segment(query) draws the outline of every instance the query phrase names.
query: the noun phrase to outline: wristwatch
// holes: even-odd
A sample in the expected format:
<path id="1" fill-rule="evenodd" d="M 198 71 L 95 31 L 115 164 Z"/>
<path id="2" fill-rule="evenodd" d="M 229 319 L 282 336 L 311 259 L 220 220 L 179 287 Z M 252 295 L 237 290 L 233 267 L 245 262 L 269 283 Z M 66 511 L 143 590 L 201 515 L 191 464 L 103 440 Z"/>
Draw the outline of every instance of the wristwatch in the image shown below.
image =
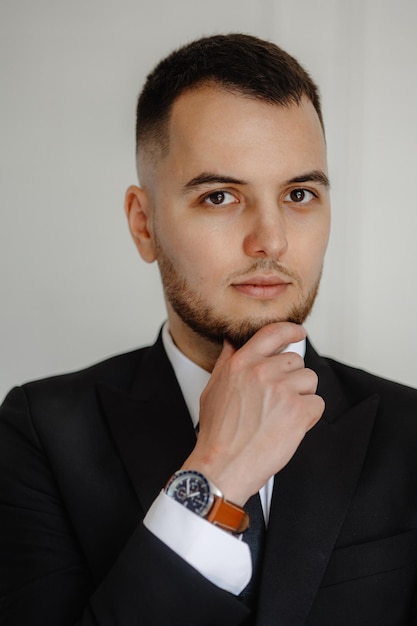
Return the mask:
<path id="1" fill-rule="evenodd" d="M 200 472 L 193 470 L 180 470 L 175 472 L 168 482 L 165 488 L 165 493 L 184 506 L 185 506 L 191 511 L 223 529 L 235 533 L 243 533 L 249 526 L 249 516 L 243 508 L 226 500 L 220 490 Z"/>

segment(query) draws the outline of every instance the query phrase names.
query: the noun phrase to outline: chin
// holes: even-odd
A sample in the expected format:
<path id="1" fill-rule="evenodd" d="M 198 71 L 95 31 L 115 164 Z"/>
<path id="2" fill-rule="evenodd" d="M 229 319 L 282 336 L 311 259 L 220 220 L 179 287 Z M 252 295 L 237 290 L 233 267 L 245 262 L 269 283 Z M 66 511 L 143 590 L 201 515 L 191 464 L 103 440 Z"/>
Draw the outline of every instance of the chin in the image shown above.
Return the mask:
<path id="1" fill-rule="evenodd" d="M 232 344 L 235 349 L 239 349 L 241 347 L 255 335 L 260 329 L 269 324 L 283 322 L 291 322 L 300 325 L 305 321 L 306 316 L 298 315 L 291 315 L 289 316 L 274 317 L 257 321 L 246 321 L 242 322 L 234 328 L 230 328 L 223 334 L 223 338 L 227 339 Z"/>
<path id="2" fill-rule="evenodd" d="M 219 318 L 209 317 L 202 318 L 193 316 L 183 320 L 193 331 L 201 337 L 217 345 L 223 345 L 224 338 L 231 343 L 235 349 L 239 349 L 257 333 L 260 329 L 269 324 L 286 321 L 290 321 L 294 323 L 300 324 L 306 319 L 299 315 L 293 315 L 287 316 L 283 315 L 259 319 L 232 320 L 218 317 Z"/>

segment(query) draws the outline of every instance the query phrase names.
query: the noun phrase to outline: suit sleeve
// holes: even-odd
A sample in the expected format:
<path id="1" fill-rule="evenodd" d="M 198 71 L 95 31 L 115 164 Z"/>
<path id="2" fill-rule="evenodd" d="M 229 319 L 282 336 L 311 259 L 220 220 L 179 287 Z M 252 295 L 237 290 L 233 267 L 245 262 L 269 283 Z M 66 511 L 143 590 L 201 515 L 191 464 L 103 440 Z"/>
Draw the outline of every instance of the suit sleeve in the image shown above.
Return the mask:
<path id="1" fill-rule="evenodd" d="M 24 391 L 18 388 L 9 394 L 0 410 L 0 621 L 3 626 L 154 626 L 195 625 L 238 626 L 247 623 L 250 614 L 247 608 L 231 594 L 215 586 L 155 537 L 140 521 L 102 580 L 95 580 L 71 523 L 71 511 L 67 511 L 58 484 L 35 428 Z"/>

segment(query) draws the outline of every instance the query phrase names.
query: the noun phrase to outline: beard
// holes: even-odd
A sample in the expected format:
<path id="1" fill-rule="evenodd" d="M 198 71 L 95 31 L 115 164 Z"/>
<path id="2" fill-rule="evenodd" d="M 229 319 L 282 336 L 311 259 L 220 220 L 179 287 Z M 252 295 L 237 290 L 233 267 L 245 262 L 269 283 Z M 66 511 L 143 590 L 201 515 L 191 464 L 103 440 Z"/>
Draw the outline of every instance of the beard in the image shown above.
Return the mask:
<path id="1" fill-rule="evenodd" d="M 267 324 L 284 321 L 303 324 L 311 311 L 319 289 L 321 274 L 310 291 L 296 303 L 292 305 L 285 315 L 273 315 L 259 318 L 251 317 L 238 319 L 216 312 L 215 307 L 207 304 L 195 290 L 191 288 L 185 277 L 179 275 L 174 265 L 162 249 L 157 238 L 155 236 L 155 247 L 157 254 L 157 260 L 166 299 L 183 322 L 197 334 L 215 344 L 221 346 L 225 338 L 238 350 L 259 330 Z M 232 276 L 247 275 L 260 270 L 269 271 L 273 270 L 290 279 L 301 287 L 301 280 L 295 273 L 288 270 L 279 262 L 266 259 L 258 259 L 244 272 L 238 272 Z"/>

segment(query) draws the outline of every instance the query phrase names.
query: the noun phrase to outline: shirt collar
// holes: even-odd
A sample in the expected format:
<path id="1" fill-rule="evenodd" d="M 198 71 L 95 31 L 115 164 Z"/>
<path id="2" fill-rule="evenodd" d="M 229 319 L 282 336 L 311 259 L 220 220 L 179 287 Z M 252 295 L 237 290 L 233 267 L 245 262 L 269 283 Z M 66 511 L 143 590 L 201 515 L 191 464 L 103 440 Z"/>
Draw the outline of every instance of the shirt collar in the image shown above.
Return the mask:
<path id="1" fill-rule="evenodd" d="M 188 409 L 190 413 L 194 428 L 197 427 L 199 420 L 199 407 L 200 395 L 210 379 L 210 373 L 205 370 L 196 364 L 183 354 L 175 344 L 170 334 L 168 322 L 163 325 L 162 334 L 162 338 L 164 347 L 172 366 Z"/>
<path id="2" fill-rule="evenodd" d="M 195 429 L 197 427 L 199 420 L 200 396 L 207 384 L 211 374 L 196 364 L 183 354 L 175 344 L 169 331 L 169 324 L 167 321 L 162 328 L 162 341 L 169 360 L 172 366 L 188 409 Z M 304 360 L 306 349 L 306 339 L 299 342 L 290 344 L 282 352 L 294 352 L 300 355 Z"/>

